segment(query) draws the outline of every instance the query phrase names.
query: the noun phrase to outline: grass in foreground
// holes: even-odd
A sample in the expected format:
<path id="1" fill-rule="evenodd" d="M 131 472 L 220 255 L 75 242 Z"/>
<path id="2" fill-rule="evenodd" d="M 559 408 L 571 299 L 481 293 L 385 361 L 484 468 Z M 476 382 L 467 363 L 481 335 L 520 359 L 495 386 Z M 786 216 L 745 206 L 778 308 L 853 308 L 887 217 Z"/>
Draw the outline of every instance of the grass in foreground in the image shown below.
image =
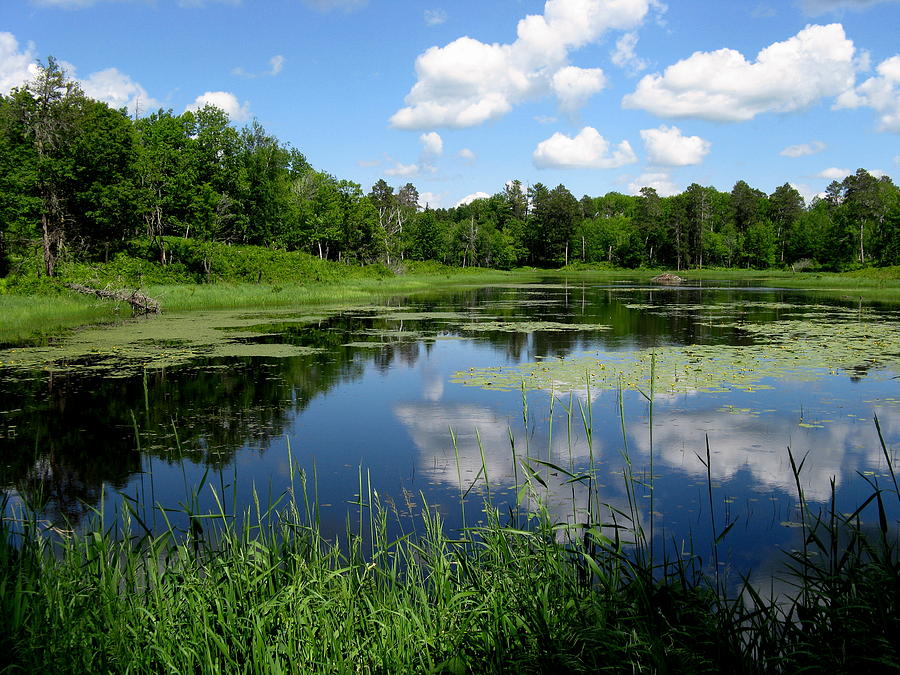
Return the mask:
<path id="1" fill-rule="evenodd" d="M 485 503 L 485 525 L 450 533 L 427 504 L 411 525 L 397 517 L 402 536 L 390 540 L 388 522 L 395 514 L 361 478 L 357 512 L 341 541 L 328 541 L 321 531 L 302 476 L 291 470 L 292 486 L 279 503 L 264 509 L 257 502 L 241 515 L 225 508 L 224 486 L 217 492 L 218 514 L 197 515 L 189 499 L 183 507 L 189 527 L 153 535 L 134 508 L 126 508 L 120 521 L 79 533 L 43 530 L 34 516 L 0 521 L 0 664 L 5 659 L 8 672 L 452 672 L 728 672 L 732 673 L 895 672 L 900 668 L 900 561 L 896 529 L 887 522 L 884 499 L 898 497 L 890 452 L 881 444 L 894 483 L 886 490 L 872 483 L 872 496 L 850 515 L 840 514 L 834 504 L 817 514 L 806 503 L 799 478 L 804 465 L 791 456 L 798 492 L 804 546 L 788 556 L 787 579 L 795 590 L 789 597 L 767 598 L 748 582 L 732 593 L 693 556 L 654 560 L 652 533 L 646 538 L 636 508 L 636 479 L 626 472 L 631 513 L 596 504 L 578 526 L 553 522 L 540 504 L 541 468 L 552 468 L 593 489 L 593 473 L 578 474 L 535 460 L 523 460 L 519 507 L 505 517 Z M 867 537 L 860 522 L 863 508 L 878 511 L 878 531 Z"/>

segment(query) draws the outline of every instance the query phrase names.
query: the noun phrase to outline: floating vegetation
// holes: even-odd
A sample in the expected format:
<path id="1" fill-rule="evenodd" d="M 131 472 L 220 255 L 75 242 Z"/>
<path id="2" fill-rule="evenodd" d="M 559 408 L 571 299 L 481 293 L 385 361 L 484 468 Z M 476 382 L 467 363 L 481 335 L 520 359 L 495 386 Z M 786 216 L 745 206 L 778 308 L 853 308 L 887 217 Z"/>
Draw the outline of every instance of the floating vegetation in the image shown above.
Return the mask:
<path id="1" fill-rule="evenodd" d="M 260 314 L 235 313 L 227 311 L 164 315 L 146 319 L 131 320 L 115 325 L 83 329 L 51 346 L 18 348 L 0 351 L 0 365 L 16 369 L 41 369 L 57 371 L 84 370 L 103 371 L 113 376 L 125 376 L 146 368 L 156 368 L 183 365 L 197 358 L 258 356 L 267 357 L 284 357 L 319 352 L 319 348 L 297 346 L 281 343 L 247 342 L 251 338 L 269 336 L 269 332 L 259 332 Z M 284 319 L 295 323 L 300 320 L 298 312 L 284 313 Z"/>
<path id="2" fill-rule="evenodd" d="M 408 310 L 402 311 L 394 311 L 375 314 L 370 318 L 395 321 L 447 321 L 478 320 L 484 317 L 472 312 L 442 311 L 428 312 L 423 312 Z"/>
<path id="3" fill-rule="evenodd" d="M 460 326 L 461 330 L 476 332 L 505 332 L 522 333 L 562 331 L 604 331 L 613 329 L 610 325 L 595 324 L 563 323 L 548 321 L 484 321 Z"/>
<path id="4" fill-rule="evenodd" d="M 895 322 L 876 321 L 838 324 L 812 321 L 784 321 L 739 327 L 766 341 L 748 346 L 717 345 L 668 346 L 633 351 L 588 353 L 565 358 L 526 363 L 497 372 L 493 369 L 471 369 L 455 373 L 451 381 L 465 385 L 504 390 L 520 388 L 565 391 L 584 389 L 587 382 L 594 389 L 612 389 L 620 386 L 626 389 L 649 391 L 651 354 L 656 358 L 655 387 L 659 393 L 720 392 L 732 390 L 754 391 L 773 388 L 766 380 L 773 378 L 812 380 L 831 375 L 848 374 L 854 377 L 873 376 L 889 377 L 900 369 L 900 330 Z"/>

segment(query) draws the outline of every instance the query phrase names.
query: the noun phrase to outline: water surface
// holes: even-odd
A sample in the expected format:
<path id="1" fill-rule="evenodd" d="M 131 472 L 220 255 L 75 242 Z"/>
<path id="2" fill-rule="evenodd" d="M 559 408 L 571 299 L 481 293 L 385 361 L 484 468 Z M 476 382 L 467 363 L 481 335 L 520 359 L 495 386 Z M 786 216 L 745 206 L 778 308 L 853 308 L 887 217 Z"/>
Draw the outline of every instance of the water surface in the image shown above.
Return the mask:
<path id="1" fill-rule="evenodd" d="M 214 508 L 211 487 L 235 497 L 228 507 L 245 508 L 254 487 L 264 500 L 285 492 L 292 463 L 311 477 L 325 530 L 342 533 L 362 476 L 396 512 L 392 527 L 402 531 L 425 502 L 442 513 L 451 528 L 479 520 L 486 492 L 499 505 L 513 505 L 528 456 L 576 473 L 594 467 L 602 501 L 627 510 L 623 455 L 631 460 L 643 524 L 669 545 L 707 551 L 712 531 L 705 453 L 709 441 L 715 522 L 738 521 L 724 544 L 733 567 L 763 567 L 776 552 L 796 545 L 796 488 L 786 448 L 806 460 L 801 478 L 808 500 L 824 504 L 830 499 L 832 477 L 840 509 L 849 511 L 871 491 L 865 478 L 887 487 L 887 468 L 873 418 L 877 415 L 889 450 L 896 449 L 900 433 L 900 312 L 896 306 L 812 299 L 801 291 L 727 286 L 658 288 L 627 283 L 562 282 L 552 279 L 540 284 L 493 286 L 391 299 L 376 307 L 174 314 L 75 332 L 45 344 L 0 350 L 0 486 L 14 503 L 25 503 L 57 526 L 78 526 L 101 503 L 111 512 L 125 493 L 153 517 L 152 504 L 174 506 L 198 490 L 200 508 Z M 560 522 L 581 519 L 587 496 L 561 472 L 535 463 L 546 485 L 534 493 Z M 651 513 L 649 464 L 654 463 Z M 651 435 L 648 396 L 654 401 Z"/>

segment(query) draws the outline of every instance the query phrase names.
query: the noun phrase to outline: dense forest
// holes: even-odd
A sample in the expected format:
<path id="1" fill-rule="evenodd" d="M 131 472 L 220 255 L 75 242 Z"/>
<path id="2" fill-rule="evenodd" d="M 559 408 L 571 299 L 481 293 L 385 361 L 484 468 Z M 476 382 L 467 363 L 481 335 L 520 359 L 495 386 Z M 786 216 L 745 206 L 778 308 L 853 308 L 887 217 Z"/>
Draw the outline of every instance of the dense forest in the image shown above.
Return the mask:
<path id="1" fill-rule="evenodd" d="M 434 260 L 454 265 L 505 268 L 525 265 L 552 266 L 581 262 L 630 267 L 818 267 L 832 269 L 900 263 L 900 189 L 887 177 L 875 177 L 863 169 L 829 185 L 825 196 L 807 205 L 798 191 L 786 182 L 769 195 L 739 180 L 728 193 L 694 183 L 679 195 L 663 197 L 647 186 L 636 197 L 611 191 L 604 196 L 576 198 L 563 184 L 554 188 L 512 180 L 492 197 L 448 209 L 424 208 L 413 183 L 394 188 L 381 179 L 367 192 L 358 184 L 313 168 L 302 153 L 271 136 L 258 122 L 236 129 L 222 110 L 211 106 L 177 115 L 163 109 L 138 119 L 86 96 L 51 57 L 32 82 L 0 98 L 0 277 L 16 272 L 16 261 L 35 260 L 40 251 L 40 273 L 53 277 L 60 260 L 109 260 L 140 239 L 155 260 L 166 265 L 172 236 L 197 241 L 255 245 L 309 253 L 327 259 L 396 266 L 404 260 Z"/>

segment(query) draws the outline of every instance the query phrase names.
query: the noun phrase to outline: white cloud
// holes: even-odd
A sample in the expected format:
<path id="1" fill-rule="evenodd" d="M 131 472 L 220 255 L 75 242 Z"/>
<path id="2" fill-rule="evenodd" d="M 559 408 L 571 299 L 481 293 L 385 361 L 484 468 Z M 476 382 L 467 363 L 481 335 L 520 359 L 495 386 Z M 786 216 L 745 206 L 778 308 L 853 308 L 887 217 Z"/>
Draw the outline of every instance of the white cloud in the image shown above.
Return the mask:
<path id="1" fill-rule="evenodd" d="M 800 5 L 805 14 L 812 16 L 817 16 L 829 12 L 847 10 L 864 10 L 874 5 L 886 2 L 895 2 L 898 0 L 801 0 Z"/>
<path id="2" fill-rule="evenodd" d="M 807 205 L 811 204 L 815 198 L 823 199 L 826 193 L 813 190 L 811 187 L 805 184 L 793 183 L 788 183 L 800 193 Z"/>
<path id="3" fill-rule="evenodd" d="M 380 160 L 359 160 L 355 163 L 359 166 L 364 168 L 368 168 L 380 166 L 381 162 Z"/>
<path id="4" fill-rule="evenodd" d="M 463 205 L 469 204 L 474 201 L 480 199 L 486 199 L 492 196 L 485 192 L 478 191 L 478 192 L 473 193 L 466 196 L 461 199 L 456 203 L 455 208 Z"/>
<path id="5" fill-rule="evenodd" d="M 832 180 L 842 180 L 853 172 L 849 170 L 840 168 L 832 167 L 824 170 L 815 175 L 817 177 Z"/>
<path id="6" fill-rule="evenodd" d="M 440 156 L 443 152 L 443 141 L 440 135 L 436 132 L 432 131 L 421 135 L 420 138 L 423 148 L 423 153 L 428 156 Z"/>
<path id="7" fill-rule="evenodd" d="M 134 113 L 136 109 L 141 112 L 150 112 L 162 107 L 162 103 L 151 97 L 143 87 L 129 76 L 119 71 L 115 68 L 108 68 L 92 74 L 86 79 L 80 81 L 85 94 L 89 97 L 106 103 L 114 109 L 125 108 Z"/>
<path id="8" fill-rule="evenodd" d="M 870 78 L 855 88 L 846 92 L 838 98 L 835 108 L 854 108 L 862 106 L 872 107 L 879 115 L 879 131 L 900 133 L 900 55 L 896 55 L 878 64 L 877 69 L 878 75 Z"/>
<path id="9" fill-rule="evenodd" d="M 417 175 L 421 172 L 421 167 L 417 164 L 404 164 L 397 162 L 394 167 L 385 170 L 383 174 L 390 176 L 396 176 L 409 177 Z"/>
<path id="10" fill-rule="evenodd" d="M 846 169 L 831 167 L 833 168 L 828 168 L 816 174 L 816 177 L 831 180 L 835 180 L 840 181 L 856 172 Z M 878 169 L 865 169 L 869 174 L 876 178 L 880 178 L 888 175 L 885 171 Z"/>
<path id="11" fill-rule="evenodd" d="M 241 67 L 232 68 L 232 74 L 243 77 L 250 78 L 256 78 L 268 76 L 274 77 L 281 73 L 283 69 L 285 61 L 285 57 L 282 55 L 276 55 L 269 59 L 270 68 L 265 71 L 257 73 L 249 72 Z"/>
<path id="12" fill-rule="evenodd" d="M 894 163 L 898 165 L 900 165 L 900 155 L 894 157 Z"/>
<path id="13" fill-rule="evenodd" d="M 824 26 L 810 25 L 784 42 L 777 42 L 760 51 L 754 62 L 748 62 L 743 55 L 733 49 L 721 49 L 711 52 L 698 52 L 668 67 L 662 75 L 654 74 L 643 77 L 634 92 L 624 97 L 622 107 L 642 109 L 662 117 L 691 117 L 724 122 L 747 121 L 764 112 L 789 112 L 807 107 L 825 97 L 839 95 L 853 86 L 857 67 L 854 43 L 847 38 L 840 23 Z"/>
<path id="14" fill-rule="evenodd" d="M 229 117 L 231 121 L 236 121 L 240 122 L 249 120 L 250 116 L 248 101 L 240 104 L 236 96 L 230 92 L 220 91 L 206 92 L 196 98 L 194 102 L 186 107 L 185 110 L 195 111 L 207 105 L 216 106 L 225 112 Z"/>
<path id="15" fill-rule="evenodd" d="M 648 172 L 642 174 L 628 183 L 628 187 L 632 194 L 637 195 L 643 187 L 648 187 L 653 188 L 661 197 L 670 196 L 678 194 L 682 191 L 673 181 L 669 173 L 665 172 Z"/>
<path id="16" fill-rule="evenodd" d="M 611 58 L 614 64 L 621 68 L 625 69 L 632 73 L 637 73 L 646 69 L 649 65 L 647 61 L 638 57 L 635 52 L 635 47 L 638 41 L 638 37 L 636 32 L 629 32 L 620 37 L 616 44 L 616 48 L 611 54 Z"/>
<path id="17" fill-rule="evenodd" d="M 512 44 L 484 43 L 469 37 L 461 37 L 442 47 L 434 46 L 418 56 L 416 63 L 417 81 L 405 98 L 406 105 L 389 119 L 393 127 L 408 129 L 421 129 L 431 127 L 471 127 L 504 115 L 520 102 L 552 93 L 554 76 L 569 65 L 567 59 L 569 52 L 596 40 L 608 30 L 628 30 L 639 26 L 650 9 L 651 0 L 546 0 L 543 15 L 529 15 L 518 22 L 516 39 Z M 592 85 L 578 88 L 582 95 L 597 84 L 595 73 Z M 571 95 L 566 102 L 575 105 Z"/>
<path id="18" fill-rule="evenodd" d="M 284 65 L 285 59 L 284 55 L 275 55 L 270 59 L 270 63 L 271 67 L 268 74 L 274 76 L 279 74 L 282 70 Z"/>
<path id="19" fill-rule="evenodd" d="M 761 3 L 760 3 L 751 11 L 750 15 L 754 18 L 760 19 L 767 18 L 771 18 L 777 15 L 777 10 L 771 6 Z"/>
<path id="20" fill-rule="evenodd" d="M 533 155 L 533 162 L 537 168 L 615 168 L 638 161 L 628 141 L 621 141 L 612 152 L 609 143 L 594 127 L 585 127 L 573 138 L 558 132 L 549 138 L 539 143 Z"/>
<path id="21" fill-rule="evenodd" d="M 591 69 L 585 69 L 573 66 L 568 66 L 556 71 L 551 80 L 551 88 L 558 98 L 562 109 L 571 112 L 580 108 L 594 94 L 602 90 L 606 84 L 606 79 L 602 70 L 597 68 Z"/>
<path id="22" fill-rule="evenodd" d="M 475 161 L 476 157 L 475 153 L 471 149 L 467 148 L 463 148 L 458 152 L 457 156 L 462 159 L 469 161 Z M 899 163 L 900 162 L 900 158 L 897 158 Z"/>
<path id="23" fill-rule="evenodd" d="M 793 145 L 784 148 L 779 154 L 787 157 L 796 158 L 816 154 L 825 150 L 827 146 L 823 141 L 815 140 L 809 143 Z"/>
<path id="24" fill-rule="evenodd" d="M 442 24 L 447 21 L 447 12 L 441 9 L 424 10 L 424 20 L 427 26 L 434 26 Z"/>
<path id="25" fill-rule="evenodd" d="M 149 111 L 160 107 L 161 103 L 150 96 L 146 90 L 129 76 L 114 68 L 109 68 L 93 73 L 85 79 L 78 79 L 75 67 L 61 60 L 59 64 L 70 78 L 77 80 L 86 95 L 93 99 L 104 102 L 113 108 L 127 108 L 133 112 L 136 107 L 143 111 Z M 12 88 L 24 86 L 38 74 L 39 67 L 36 61 L 34 45 L 30 43 L 21 52 L 14 34 L 0 31 L 0 94 L 8 94 Z"/>
<path id="26" fill-rule="evenodd" d="M 421 192 L 419 195 L 419 201 L 418 203 L 419 207 L 423 209 L 427 207 L 434 209 L 443 208 L 443 201 L 446 197 L 446 193 Z"/>
<path id="27" fill-rule="evenodd" d="M 38 71 L 36 61 L 34 44 L 28 43 L 23 50 L 19 51 L 18 41 L 12 33 L 6 32 L 0 32 L 0 94 L 7 95 L 13 88 L 23 86 L 37 75 Z"/>
<path id="28" fill-rule="evenodd" d="M 538 115 L 533 118 L 533 119 L 540 124 L 544 125 L 556 123 L 558 120 L 558 118 L 552 116 Z"/>
<path id="29" fill-rule="evenodd" d="M 642 130 L 640 132 L 651 163 L 658 165 L 677 166 L 685 166 L 699 164 L 710 151 L 712 143 L 697 136 L 683 136 L 679 127 L 662 125 L 658 128 Z"/>

